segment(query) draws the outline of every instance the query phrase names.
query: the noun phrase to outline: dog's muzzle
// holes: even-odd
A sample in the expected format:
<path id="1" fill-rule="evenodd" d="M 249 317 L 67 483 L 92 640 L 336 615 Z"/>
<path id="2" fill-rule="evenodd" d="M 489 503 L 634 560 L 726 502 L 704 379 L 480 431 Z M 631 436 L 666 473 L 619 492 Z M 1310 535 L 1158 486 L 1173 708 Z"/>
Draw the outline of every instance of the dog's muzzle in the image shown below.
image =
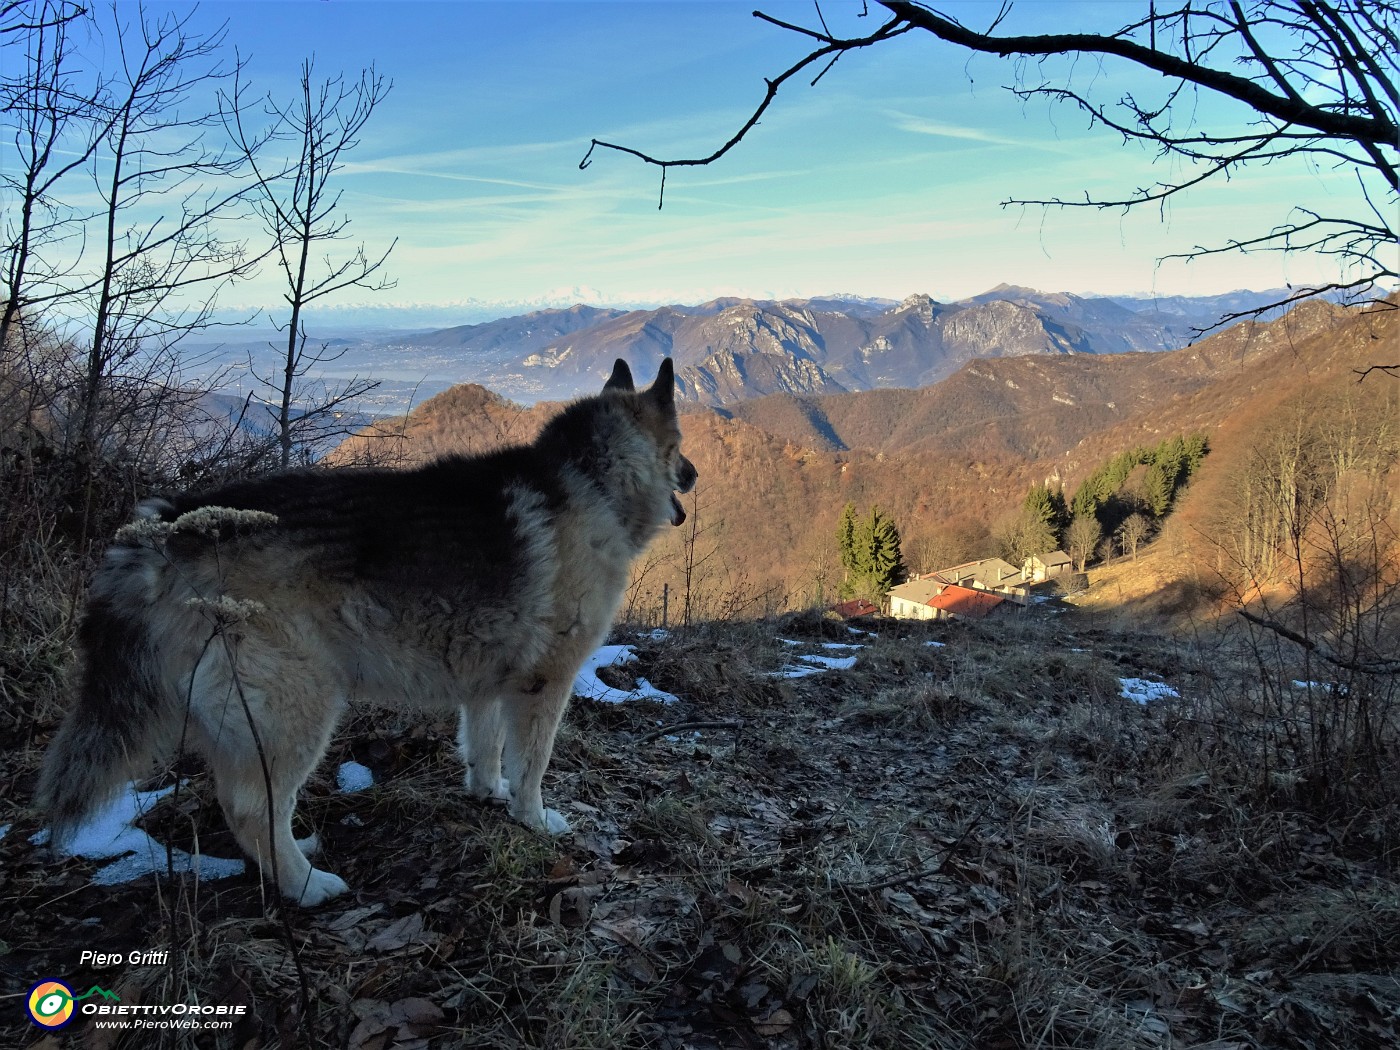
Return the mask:
<path id="1" fill-rule="evenodd" d="M 693 489 L 698 479 L 698 471 L 683 455 L 680 459 L 680 467 L 677 473 L 677 483 L 676 490 L 671 495 L 671 524 L 675 527 L 682 526 L 687 519 L 686 513 L 677 493 L 688 493 Z"/>

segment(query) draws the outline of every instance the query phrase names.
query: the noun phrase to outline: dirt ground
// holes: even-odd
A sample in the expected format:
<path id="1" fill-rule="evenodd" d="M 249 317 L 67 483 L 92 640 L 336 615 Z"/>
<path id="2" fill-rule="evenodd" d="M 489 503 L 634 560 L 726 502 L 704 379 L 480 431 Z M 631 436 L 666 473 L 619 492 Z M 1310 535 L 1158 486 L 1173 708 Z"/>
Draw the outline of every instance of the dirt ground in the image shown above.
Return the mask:
<path id="1" fill-rule="evenodd" d="M 465 797 L 451 722 L 360 711 L 343 727 L 299 808 L 301 825 L 323 836 L 322 865 L 347 880 L 352 892 L 312 911 L 280 906 L 253 873 L 200 884 L 188 875 L 92 886 L 97 861 L 55 858 L 28 840 L 38 827 L 25 808 L 51 722 L 12 728 L 3 753 L 0 856 L 0 1045 L 21 1047 L 654 1048 L 1139 1048 L 1359 1050 L 1400 1046 L 1400 844 L 1393 815 L 1367 807 L 1327 814 L 1269 788 L 1212 728 L 1224 705 L 1248 697 L 1248 668 L 1162 638 L 1113 633 L 1070 615 L 1033 622 L 916 626 L 881 623 L 873 636 L 818 617 L 701 627 L 656 638 L 620 631 L 640 661 L 605 674 L 623 688 L 638 674 L 681 699 L 678 704 L 573 702 L 546 783 L 546 799 L 573 821 L 574 834 L 550 840 Z M 25 996 L 44 977 L 107 991 L 129 1006 L 243 1006 L 227 1030 L 99 1029 L 87 1014 L 51 1034 L 27 1020 Z M 191 766 L 187 785 L 144 824 L 161 841 L 214 856 L 238 856 L 202 772 Z M 1120 695 L 1124 676 L 1167 681 L 1180 695 L 1140 705 Z M 334 770 L 351 758 L 374 771 L 372 788 L 338 792 Z M 855 667 L 784 678 L 806 655 L 856 656 Z M 146 964 L 80 965 L 82 950 L 146 954 Z"/>

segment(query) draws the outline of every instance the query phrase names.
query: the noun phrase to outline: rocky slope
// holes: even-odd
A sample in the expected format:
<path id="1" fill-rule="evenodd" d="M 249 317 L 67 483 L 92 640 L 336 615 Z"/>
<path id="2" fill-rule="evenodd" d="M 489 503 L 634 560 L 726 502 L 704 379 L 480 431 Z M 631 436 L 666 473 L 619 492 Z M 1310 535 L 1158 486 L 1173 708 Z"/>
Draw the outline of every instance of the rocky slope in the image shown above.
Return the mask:
<path id="1" fill-rule="evenodd" d="M 606 376 L 615 357 L 625 357 L 640 372 L 651 371 L 665 355 L 676 359 L 682 398 L 701 405 L 728 405 L 771 394 L 822 395 L 886 388 L 918 388 L 943 380 L 971 360 L 1053 354 L 1061 356 L 1171 350 L 1188 345 L 1227 311 L 1272 300 L 1271 293 L 1235 293 L 1230 296 L 1169 300 L 1161 310 L 1154 300 L 1089 297 L 1003 286 L 961 302 L 941 303 L 926 295 L 914 295 L 898 303 L 836 297 L 776 302 L 725 298 L 696 306 L 674 306 L 624 312 L 583 307 L 548 311 L 410 337 L 398 348 L 402 354 L 450 355 L 456 368 L 470 371 L 472 380 L 511 397 L 528 400 L 572 397 Z"/>

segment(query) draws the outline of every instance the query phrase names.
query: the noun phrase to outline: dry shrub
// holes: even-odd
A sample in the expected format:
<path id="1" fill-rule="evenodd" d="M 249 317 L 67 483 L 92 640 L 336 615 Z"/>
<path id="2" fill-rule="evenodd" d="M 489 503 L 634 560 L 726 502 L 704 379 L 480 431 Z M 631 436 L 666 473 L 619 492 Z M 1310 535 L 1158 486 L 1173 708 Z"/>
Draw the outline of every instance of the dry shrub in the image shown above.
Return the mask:
<path id="1" fill-rule="evenodd" d="M 775 676 L 785 661 L 784 648 L 768 625 L 759 620 L 732 624 L 720 622 L 676 629 L 656 635 L 631 635 L 640 652 L 645 652 L 650 668 L 645 677 L 660 689 L 696 703 L 713 704 L 728 710 L 767 705 L 783 697 L 783 681 Z"/>
<path id="2" fill-rule="evenodd" d="M 854 725 L 881 726 L 891 729 L 934 734 L 960 721 L 970 711 L 967 703 L 956 693 L 944 685 L 925 679 L 905 687 L 883 688 L 870 697 L 858 696 L 847 699 L 839 710 L 840 718 Z"/>

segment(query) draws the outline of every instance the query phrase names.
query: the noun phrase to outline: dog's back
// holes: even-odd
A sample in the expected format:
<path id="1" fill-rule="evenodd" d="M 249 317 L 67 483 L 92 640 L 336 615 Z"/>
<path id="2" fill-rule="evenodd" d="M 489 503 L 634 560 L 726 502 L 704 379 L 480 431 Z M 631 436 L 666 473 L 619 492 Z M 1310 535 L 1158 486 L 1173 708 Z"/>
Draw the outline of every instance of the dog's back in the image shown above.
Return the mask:
<path id="1" fill-rule="evenodd" d="M 527 660 L 542 648 L 554 567 L 549 534 L 530 536 L 531 518 L 558 502 L 557 486 L 538 482 L 530 449 L 510 449 L 489 456 L 450 458 L 407 473 L 379 470 L 303 470 L 235 484 L 207 493 L 144 501 L 134 522 L 121 531 L 95 574 L 78 633 L 78 702 L 51 745 L 37 794 L 57 840 L 175 749 L 189 703 L 209 700 L 208 689 L 192 689 L 197 668 L 220 666 L 243 675 L 250 664 L 270 668 L 261 678 L 282 674 L 331 680 L 335 688 L 305 716 L 318 723 L 336 703 L 354 695 L 393 700 L 393 690 L 410 691 L 421 704 L 460 702 L 443 679 L 444 658 L 461 663 L 474 651 L 498 665 L 507 651 Z M 278 716 L 288 732 L 287 716 L 301 712 L 283 707 Z M 418 663 L 432 673 L 412 673 Z M 226 642 L 238 651 L 230 661 Z"/>
<path id="2" fill-rule="evenodd" d="M 82 662 L 77 702 L 49 748 L 37 795 L 58 840 L 129 780 L 185 742 L 204 754 L 213 768 L 221 804 L 238 841 L 279 879 L 284 894 L 313 904 L 346 888 L 335 876 L 312 869 L 291 840 L 290 818 L 295 792 L 323 752 L 341 706 L 350 698 L 460 707 L 470 792 L 507 799 L 517 820 L 554 831 L 568 825 L 540 802 L 539 783 L 577 666 L 604 637 L 622 595 L 630 563 L 662 523 L 685 518 L 671 490 L 689 490 L 696 473 L 680 453 L 669 360 L 651 390 L 637 394 L 621 361 L 603 394 L 575 404 L 555 418 L 533 444 L 473 457 L 448 457 L 412 471 L 308 470 L 240 483 L 200 496 L 146 501 L 134 523 L 122 529 L 96 575 L 79 635 Z"/>

